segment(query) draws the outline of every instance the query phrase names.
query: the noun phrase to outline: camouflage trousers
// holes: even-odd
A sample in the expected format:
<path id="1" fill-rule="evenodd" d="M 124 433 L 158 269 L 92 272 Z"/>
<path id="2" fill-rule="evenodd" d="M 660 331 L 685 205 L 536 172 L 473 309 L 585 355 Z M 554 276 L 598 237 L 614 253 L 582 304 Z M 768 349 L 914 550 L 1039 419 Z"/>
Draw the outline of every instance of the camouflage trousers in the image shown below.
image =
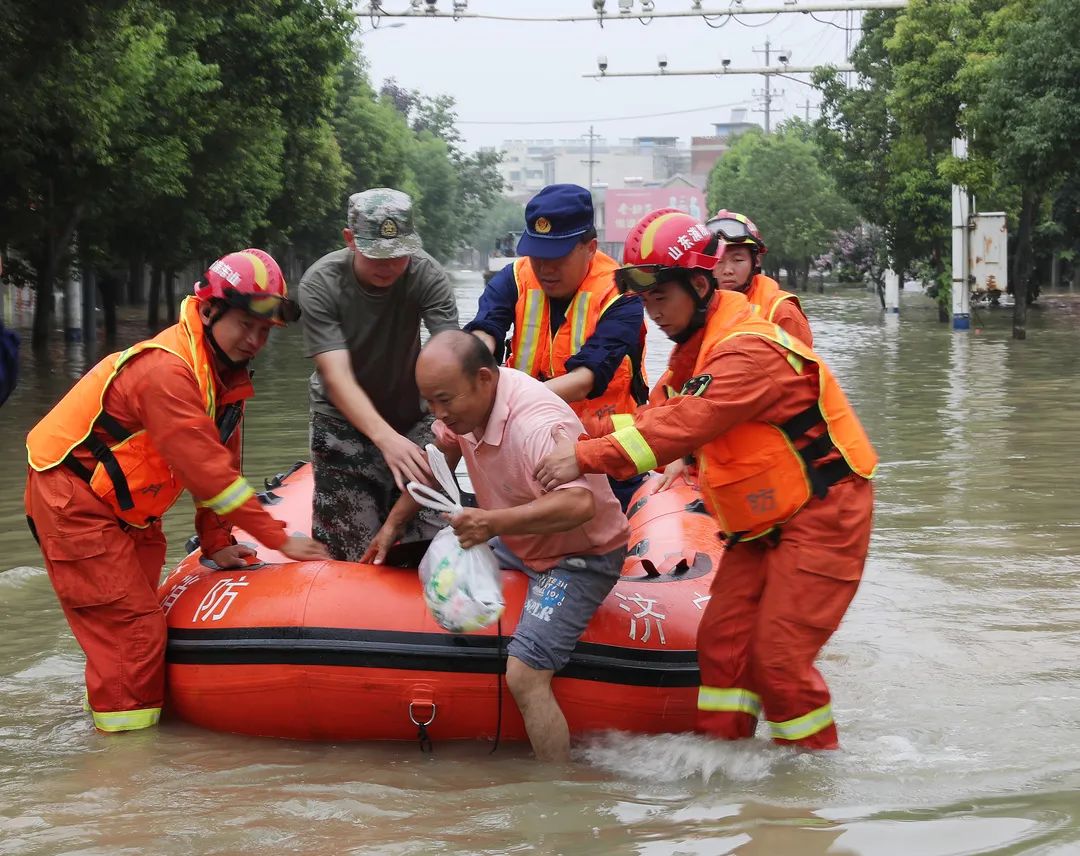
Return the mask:
<path id="1" fill-rule="evenodd" d="M 332 557 L 344 561 L 357 562 L 388 516 L 400 493 L 380 451 L 367 437 L 349 423 L 315 412 L 311 419 L 310 444 L 314 483 L 312 533 L 315 539 L 326 544 Z M 447 523 L 434 511 L 422 509 L 401 534 L 401 542 L 429 540 Z M 404 435 L 422 448 L 433 439 L 432 427 L 433 417 L 426 416 Z"/>

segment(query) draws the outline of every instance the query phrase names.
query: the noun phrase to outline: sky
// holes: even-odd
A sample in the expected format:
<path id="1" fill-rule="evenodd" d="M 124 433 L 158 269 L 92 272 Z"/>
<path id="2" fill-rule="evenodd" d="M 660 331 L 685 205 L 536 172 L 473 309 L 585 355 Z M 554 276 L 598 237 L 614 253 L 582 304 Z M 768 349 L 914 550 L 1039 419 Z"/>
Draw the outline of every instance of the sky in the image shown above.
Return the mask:
<path id="1" fill-rule="evenodd" d="M 609 142 L 636 136 L 677 136 L 687 145 L 691 136 L 712 134 L 712 123 L 730 121 L 733 108 L 747 107 L 747 119 L 762 124 L 761 100 L 752 93 L 763 89 L 764 79 L 758 75 L 584 79 L 581 75 L 597 71 L 597 55 L 607 55 L 608 71 L 656 71 L 658 54 L 666 54 L 669 70 L 719 68 L 722 58 L 730 58 L 732 67 L 762 67 L 765 38 L 772 43 L 774 65 L 782 48 L 795 65 L 845 62 L 845 38 L 854 45 L 859 30 L 846 34 L 847 12 L 796 14 L 738 16 L 716 30 L 700 17 L 655 20 L 646 26 L 634 19 L 566 23 L 434 19 L 418 16 L 399 27 L 381 26 L 373 31 L 370 17 L 362 17 L 360 42 L 376 86 L 392 76 L 400 85 L 429 94 L 447 94 L 456 98 L 459 125 L 468 149 L 498 145 L 509 139 L 574 139 L 588 134 L 590 125 Z M 593 15 L 592 0 L 468 0 L 468 12 L 516 16 Z M 773 89 L 784 91 L 773 100 L 773 123 L 794 115 L 805 117 L 804 104 L 809 97 L 813 119 L 819 94 L 806 84 L 773 77 Z M 692 0 L 655 0 L 657 11 L 689 10 Z M 406 11 L 409 0 L 383 0 L 382 7 L 391 12 Z M 729 0 L 704 0 L 704 9 L 727 8 Z M 617 14 L 618 0 L 607 0 L 608 15 Z M 437 0 L 440 11 L 451 11 L 451 0 Z M 851 14 L 851 25 L 858 26 L 858 12 Z"/>

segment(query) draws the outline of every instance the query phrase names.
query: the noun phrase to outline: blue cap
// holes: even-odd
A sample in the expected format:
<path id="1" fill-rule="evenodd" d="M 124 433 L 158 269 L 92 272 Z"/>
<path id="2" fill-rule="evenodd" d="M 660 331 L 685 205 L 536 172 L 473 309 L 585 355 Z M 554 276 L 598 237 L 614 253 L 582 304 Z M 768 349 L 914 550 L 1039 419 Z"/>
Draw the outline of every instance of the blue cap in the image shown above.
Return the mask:
<path id="1" fill-rule="evenodd" d="M 517 245 L 517 255 L 549 259 L 560 258 L 571 252 L 584 234 L 594 227 L 594 216 L 591 193 L 583 187 L 572 184 L 554 184 L 544 188 L 528 202 L 525 212 L 526 228 Z"/>

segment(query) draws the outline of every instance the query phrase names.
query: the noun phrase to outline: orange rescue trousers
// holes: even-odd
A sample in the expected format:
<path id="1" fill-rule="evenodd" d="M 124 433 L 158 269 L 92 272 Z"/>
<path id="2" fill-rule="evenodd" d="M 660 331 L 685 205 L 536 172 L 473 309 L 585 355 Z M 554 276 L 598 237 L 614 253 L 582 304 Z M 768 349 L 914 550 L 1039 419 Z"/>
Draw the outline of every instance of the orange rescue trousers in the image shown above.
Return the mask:
<path id="1" fill-rule="evenodd" d="M 754 734 L 760 712 L 765 714 L 774 741 L 814 749 L 833 749 L 839 747 L 829 691 L 813 660 L 838 626 L 859 585 L 868 549 L 872 522 L 873 490 L 871 482 L 854 475 L 832 486 L 825 499 L 814 499 L 781 528 L 778 542 L 768 536 L 737 544 L 724 552 L 699 629 L 698 641 L 701 687 L 699 692 L 697 730 L 722 739 L 748 738 Z"/>
<path id="2" fill-rule="evenodd" d="M 158 522 L 144 529 L 125 527 L 90 490 L 87 484 L 61 466 L 42 472 L 30 471 L 25 496 L 26 511 L 36 530 L 48 574 L 74 636 L 86 655 L 85 683 L 95 726 L 102 731 L 127 731 L 157 724 L 164 696 L 166 621 L 155 594 L 166 555 L 166 542 Z"/>

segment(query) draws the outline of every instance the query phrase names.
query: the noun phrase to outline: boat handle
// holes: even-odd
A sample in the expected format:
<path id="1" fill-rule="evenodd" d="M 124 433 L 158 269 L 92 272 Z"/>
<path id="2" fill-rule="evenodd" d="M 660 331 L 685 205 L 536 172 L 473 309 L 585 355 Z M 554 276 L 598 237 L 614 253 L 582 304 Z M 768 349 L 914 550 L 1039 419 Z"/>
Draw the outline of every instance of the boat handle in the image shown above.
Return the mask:
<path id="1" fill-rule="evenodd" d="M 432 724 L 436 717 L 437 709 L 436 703 L 432 701 L 414 701 L 409 704 L 408 712 L 411 722 L 415 725 L 422 728 L 426 727 Z M 414 712 L 415 707 L 430 707 L 430 717 L 425 721 L 420 721 Z"/>

